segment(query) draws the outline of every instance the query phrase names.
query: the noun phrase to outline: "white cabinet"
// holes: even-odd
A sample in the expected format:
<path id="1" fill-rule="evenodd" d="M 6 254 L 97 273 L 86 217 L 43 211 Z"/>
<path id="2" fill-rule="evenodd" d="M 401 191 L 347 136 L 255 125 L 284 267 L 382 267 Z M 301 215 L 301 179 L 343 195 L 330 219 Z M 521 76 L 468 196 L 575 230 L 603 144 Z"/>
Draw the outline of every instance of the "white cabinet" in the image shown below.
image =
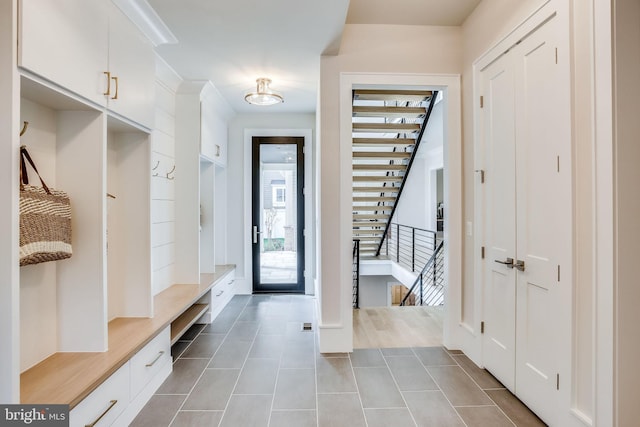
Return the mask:
<path id="1" fill-rule="evenodd" d="M 129 403 L 130 399 L 129 385 L 130 381 L 130 370 L 129 361 L 114 373 L 97 388 L 76 406 L 70 413 L 70 423 L 71 427 L 93 425 L 108 426 L 113 424 L 116 418 L 125 410 Z"/>
<path id="2" fill-rule="evenodd" d="M 227 124 L 234 112 L 209 81 L 188 81 L 182 83 L 176 96 L 176 140 L 180 142 L 176 147 L 176 281 L 184 283 L 200 283 L 200 273 L 214 273 L 216 259 L 215 252 L 215 206 L 223 201 L 215 192 L 216 169 L 221 169 L 226 162 Z"/>
<path id="3" fill-rule="evenodd" d="M 155 60 L 152 46 L 146 38 L 124 14 L 116 7 L 112 5 L 109 17 L 109 53 L 110 93 L 107 107 L 112 111 L 124 117 L 151 128 L 153 123 L 154 105 L 154 90 Z"/>
<path id="4" fill-rule="evenodd" d="M 70 413 L 70 423 L 71 427 L 88 425 L 105 426 L 116 426 L 129 425 L 141 409 L 171 372 L 170 335 L 170 327 L 167 326 L 129 360 L 78 404 Z"/>
<path id="5" fill-rule="evenodd" d="M 215 94 L 210 90 L 204 94 L 204 98 L 201 103 L 201 130 L 200 153 L 204 157 L 220 166 L 226 166 L 227 152 L 227 141 L 228 137 L 227 124 L 225 115 L 221 114 L 219 106 L 215 98 Z"/>
<path id="6" fill-rule="evenodd" d="M 131 379 L 130 390 L 132 399 L 136 397 L 155 376 L 164 368 L 167 363 L 171 363 L 170 332 L 170 326 L 166 328 L 130 359 Z"/>
<path id="7" fill-rule="evenodd" d="M 19 49 L 18 63 L 21 67 L 101 105 L 106 105 L 107 100 L 104 94 L 107 82 L 104 72 L 108 71 L 108 25 L 109 15 L 107 2 L 99 0 L 20 0 Z"/>
<path id="8" fill-rule="evenodd" d="M 149 128 L 153 125 L 154 72 L 155 68 L 153 49 L 150 43 L 125 15 L 109 1 L 99 0 L 20 0 L 19 66 L 100 106 L 106 107 L 125 118 Z"/>
<path id="9" fill-rule="evenodd" d="M 215 319 L 231 299 L 235 293 L 235 269 L 223 278 L 211 289 L 210 316 L 211 320 Z"/>

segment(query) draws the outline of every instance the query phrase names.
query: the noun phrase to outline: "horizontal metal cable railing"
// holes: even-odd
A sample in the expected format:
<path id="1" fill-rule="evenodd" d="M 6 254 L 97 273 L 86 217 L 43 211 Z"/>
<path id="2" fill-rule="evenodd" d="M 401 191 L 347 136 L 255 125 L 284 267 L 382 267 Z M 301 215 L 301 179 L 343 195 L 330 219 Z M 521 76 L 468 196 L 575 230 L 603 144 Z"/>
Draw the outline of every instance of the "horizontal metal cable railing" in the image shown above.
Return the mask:
<path id="1" fill-rule="evenodd" d="M 432 255 L 401 302 L 401 306 L 407 305 L 415 300 L 415 305 L 439 306 L 444 304 L 444 288 L 445 284 L 444 275 L 444 249 L 443 251 L 444 242 L 440 241 Z"/>
<path id="2" fill-rule="evenodd" d="M 434 231 L 393 223 L 389 227 L 384 239 L 382 247 L 381 254 L 398 263 L 412 272 L 421 271 L 430 259 L 435 251 L 437 244 L 436 232 Z"/>
<path id="3" fill-rule="evenodd" d="M 359 280 L 360 276 L 359 272 L 360 268 L 360 239 L 353 239 L 353 279 L 352 302 L 353 308 L 359 308 Z"/>

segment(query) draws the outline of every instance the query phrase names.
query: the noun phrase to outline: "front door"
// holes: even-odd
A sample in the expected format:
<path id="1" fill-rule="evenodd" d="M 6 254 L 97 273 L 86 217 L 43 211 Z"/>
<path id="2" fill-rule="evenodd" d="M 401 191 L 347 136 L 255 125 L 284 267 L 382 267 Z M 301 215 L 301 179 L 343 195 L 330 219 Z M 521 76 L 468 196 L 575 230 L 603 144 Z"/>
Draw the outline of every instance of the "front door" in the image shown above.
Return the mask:
<path id="1" fill-rule="evenodd" d="M 485 179 L 484 189 L 486 254 L 485 258 L 483 307 L 485 326 L 483 338 L 483 362 L 485 367 L 547 423 L 555 425 L 561 363 L 567 348 L 562 341 L 567 336 L 563 326 L 571 322 L 566 313 L 572 309 L 564 302 L 571 282 L 571 150 L 569 104 L 570 88 L 562 85 L 554 34 L 557 18 L 553 18 L 484 69 L 482 77 L 484 104 L 483 115 Z"/>
<path id="2" fill-rule="evenodd" d="M 303 185 L 304 181 L 303 160 L 304 137 L 252 137 L 252 222 L 253 274 L 253 293 L 305 293 L 304 273 L 304 206 Z"/>

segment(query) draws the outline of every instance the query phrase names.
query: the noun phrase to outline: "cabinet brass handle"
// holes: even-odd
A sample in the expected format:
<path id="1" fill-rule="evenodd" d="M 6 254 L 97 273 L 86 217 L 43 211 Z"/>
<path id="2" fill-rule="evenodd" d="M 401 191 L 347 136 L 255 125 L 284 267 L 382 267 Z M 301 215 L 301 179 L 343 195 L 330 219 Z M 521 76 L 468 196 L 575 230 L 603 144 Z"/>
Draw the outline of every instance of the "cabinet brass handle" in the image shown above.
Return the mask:
<path id="1" fill-rule="evenodd" d="M 117 400 L 111 400 L 109 406 L 96 420 L 89 424 L 86 424 L 85 427 L 94 427 L 118 402 Z"/>
<path id="2" fill-rule="evenodd" d="M 161 358 L 164 353 L 164 351 L 160 351 L 156 358 L 150 363 L 149 363 L 144 366 L 148 368 L 151 367 Z"/>
<path id="3" fill-rule="evenodd" d="M 115 82 L 115 95 L 110 99 L 116 100 L 118 99 L 118 95 L 119 83 L 118 77 L 112 77 L 112 78 Z"/>
<path id="4" fill-rule="evenodd" d="M 103 95 L 108 96 L 110 95 L 111 89 L 111 73 L 107 71 L 108 72 L 103 72 L 104 76 L 105 74 L 107 78 L 107 87 L 106 92 L 103 93 Z"/>

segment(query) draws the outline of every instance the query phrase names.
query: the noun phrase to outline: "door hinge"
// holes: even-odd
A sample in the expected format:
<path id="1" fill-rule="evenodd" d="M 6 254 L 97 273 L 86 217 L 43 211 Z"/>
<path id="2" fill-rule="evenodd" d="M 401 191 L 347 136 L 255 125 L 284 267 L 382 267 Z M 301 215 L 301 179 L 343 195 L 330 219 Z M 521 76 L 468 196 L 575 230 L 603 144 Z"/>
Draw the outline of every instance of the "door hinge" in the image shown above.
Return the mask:
<path id="1" fill-rule="evenodd" d="M 558 64 L 558 49 L 556 46 L 555 51 L 555 63 Z"/>
<path id="2" fill-rule="evenodd" d="M 481 321 L 481 325 L 480 330 L 481 334 L 484 334 L 485 324 L 485 322 L 483 321 Z"/>
<path id="3" fill-rule="evenodd" d="M 484 97 L 482 96 L 480 96 L 480 108 L 483 108 L 484 106 Z"/>
<path id="4" fill-rule="evenodd" d="M 481 248 L 481 259 L 484 259 L 485 257 L 485 248 L 483 245 Z"/>
<path id="5" fill-rule="evenodd" d="M 560 269 L 560 265 L 558 265 L 557 268 L 557 281 L 560 282 L 561 280 Z"/>
<path id="6" fill-rule="evenodd" d="M 557 171 L 559 174 L 560 170 L 560 160 L 558 155 L 557 157 Z"/>
<path id="7" fill-rule="evenodd" d="M 556 383 L 556 389 L 559 390 L 559 373 L 557 374 Z"/>
<path id="8" fill-rule="evenodd" d="M 484 183 L 485 181 L 485 171 L 481 169 L 476 170 L 474 171 L 480 174 L 480 179 L 481 183 Z"/>

